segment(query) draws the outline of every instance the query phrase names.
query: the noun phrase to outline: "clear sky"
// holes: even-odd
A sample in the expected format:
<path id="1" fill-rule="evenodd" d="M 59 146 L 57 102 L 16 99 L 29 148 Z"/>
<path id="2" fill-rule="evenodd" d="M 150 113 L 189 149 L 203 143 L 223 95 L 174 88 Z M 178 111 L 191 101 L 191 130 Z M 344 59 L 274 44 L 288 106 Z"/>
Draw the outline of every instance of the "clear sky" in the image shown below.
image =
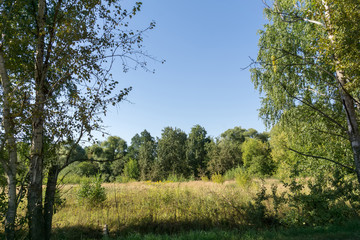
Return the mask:
<path id="1" fill-rule="evenodd" d="M 258 116 L 258 110 L 260 106 L 260 98 L 251 81 L 249 70 L 241 70 L 250 63 L 249 57 L 256 58 L 258 49 L 258 36 L 257 32 L 265 22 L 263 11 L 264 6 L 261 0 L 143 0 L 143 6 L 140 13 L 136 16 L 134 25 L 141 27 L 153 20 L 156 21 L 156 28 L 146 33 L 144 40 L 145 51 L 160 60 L 166 60 L 165 64 L 157 63 L 149 59 L 149 68 L 156 70 L 155 74 L 141 70 L 131 71 L 125 74 L 121 73 L 122 68 L 120 62 L 116 62 L 113 73 L 114 77 L 120 81 L 120 88 L 131 86 L 134 88 L 127 99 L 132 103 L 124 102 L 117 107 L 112 107 L 104 119 L 104 123 L 109 134 L 123 138 L 130 144 L 131 138 L 136 134 L 146 129 L 155 137 L 160 137 L 162 129 L 167 126 L 176 127 L 188 133 L 195 124 L 199 124 L 205 128 L 210 136 L 216 137 L 226 130 L 238 126 L 245 128 L 254 128 L 261 132 L 266 130 L 262 121 Z M 126 5 L 132 1 L 123 0 Z M 105 140 L 99 134 L 98 140 Z"/>

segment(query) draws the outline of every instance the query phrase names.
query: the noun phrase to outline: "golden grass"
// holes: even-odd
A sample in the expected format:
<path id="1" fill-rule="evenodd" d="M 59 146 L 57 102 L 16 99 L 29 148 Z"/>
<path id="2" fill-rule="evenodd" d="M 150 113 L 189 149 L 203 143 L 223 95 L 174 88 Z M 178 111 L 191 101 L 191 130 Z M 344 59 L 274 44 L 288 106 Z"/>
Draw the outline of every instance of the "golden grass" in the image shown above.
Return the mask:
<path id="1" fill-rule="evenodd" d="M 187 228 L 197 227 L 202 228 L 219 225 L 231 225 L 244 224 L 244 220 L 237 208 L 242 204 L 245 204 L 252 199 L 259 187 L 248 187 L 246 188 L 238 187 L 234 181 L 227 181 L 223 184 L 219 184 L 211 182 L 195 181 L 178 183 L 166 182 L 143 182 L 121 183 L 106 183 L 102 185 L 106 189 L 107 199 L 103 205 L 92 208 L 88 206 L 79 204 L 76 198 L 76 192 L 79 186 L 73 185 L 65 185 L 62 190 L 66 203 L 54 216 L 53 223 L 53 227 L 58 228 L 64 228 L 76 225 L 100 229 L 104 224 L 108 224 L 110 232 L 118 232 L 132 230 L 146 230 L 171 231 L 179 226 Z"/>

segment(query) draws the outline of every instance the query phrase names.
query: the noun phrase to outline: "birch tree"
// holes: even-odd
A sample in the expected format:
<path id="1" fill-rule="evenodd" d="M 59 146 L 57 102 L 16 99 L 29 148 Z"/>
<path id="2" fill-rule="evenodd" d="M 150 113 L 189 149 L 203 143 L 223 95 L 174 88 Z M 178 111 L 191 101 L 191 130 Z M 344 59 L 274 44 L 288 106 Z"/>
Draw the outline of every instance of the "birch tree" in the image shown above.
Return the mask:
<path id="1" fill-rule="evenodd" d="M 51 224 L 54 196 L 58 173 L 72 162 L 71 154 L 83 137 L 92 137 L 92 131 L 101 129 L 101 114 L 106 114 L 108 104 L 115 105 L 124 99 L 130 91 L 131 87 L 120 90 L 116 88 L 118 81 L 111 76 L 111 68 L 116 63 L 122 65 L 124 72 L 139 67 L 147 70 L 146 61 L 149 57 L 142 50 L 143 32 L 154 27 L 154 22 L 140 31 L 130 31 L 128 21 L 141 9 L 140 1 L 130 10 L 123 9 L 119 1 L 105 1 L 89 0 L 85 1 L 51 0 L 5 1 L 0 2 L 1 18 L 0 72 L 3 96 L 1 100 L 3 109 L 2 114 L 4 134 L 3 141 L 10 159 L 2 161 L 7 174 L 9 185 L 9 201 L 6 219 L 6 235 L 8 239 L 14 239 L 14 222 L 17 207 L 14 197 L 16 193 L 16 147 L 21 135 L 30 136 L 30 144 L 27 201 L 28 199 L 29 239 L 49 239 L 51 235 Z M 67 156 L 61 159 L 50 157 L 49 151 L 55 152 L 63 144 L 70 144 Z M 42 186 L 45 172 L 48 178 L 45 203 L 43 201 Z"/>
<path id="2" fill-rule="evenodd" d="M 292 149 L 299 154 L 330 162 L 354 172 L 360 183 L 360 136 L 358 124 L 359 98 L 359 39 L 358 33 L 360 29 L 358 22 L 360 12 L 358 1 L 332 0 L 302 0 L 298 1 L 285 0 L 281 1 L 274 1 L 271 6 L 267 3 L 265 14 L 269 21 L 260 32 L 259 51 L 258 57 L 252 69 L 252 78 L 256 88 L 265 95 L 263 99 L 260 115 L 265 119 L 267 124 L 271 125 L 280 121 L 281 124 L 304 122 L 309 123 L 301 130 L 315 134 L 321 134 L 329 138 L 338 137 L 346 140 L 347 144 L 346 148 L 351 149 L 353 157 L 351 163 L 338 156 L 324 156 L 314 151 L 304 152 Z M 298 137 L 302 137 L 303 133 L 299 132 Z M 313 125 L 314 122 L 322 124 Z"/>

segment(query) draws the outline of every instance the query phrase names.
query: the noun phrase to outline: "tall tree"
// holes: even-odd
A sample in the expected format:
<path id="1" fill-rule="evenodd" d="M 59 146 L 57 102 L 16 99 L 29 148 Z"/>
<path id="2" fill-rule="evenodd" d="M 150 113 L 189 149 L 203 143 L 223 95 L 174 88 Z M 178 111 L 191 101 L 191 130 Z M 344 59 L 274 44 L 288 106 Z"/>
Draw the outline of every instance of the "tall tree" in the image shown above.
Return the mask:
<path id="1" fill-rule="evenodd" d="M 138 160 L 139 167 L 140 171 L 140 177 L 142 180 L 146 180 L 151 178 L 151 174 L 152 168 L 154 164 L 156 156 L 156 149 L 157 145 L 155 140 L 148 131 L 144 130 L 140 135 L 141 137 L 141 141 L 139 149 Z"/>
<path id="2" fill-rule="evenodd" d="M 273 174 L 275 169 L 275 165 L 271 158 L 270 151 L 270 147 L 268 142 L 262 142 L 261 140 L 252 138 L 248 138 L 242 145 L 242 154 L 244 165 L 248 172 L 257 175 L 264 176 L 268 176 Z"/>
<path id="3" fill-rule="evenodd" d="M 171 174 L 184 175 L 186 178 L 189 174 L 188 164 L 186 160 L 186 143 L 187 137 L 186 133 L 177 128 L 167 127 L 163 129 L 161 137 L 158 141 L 157 152 L 158 157 L 157 162 L 160 168 L 160 178 L 166 178 Z"/>
<path id="4" fill-rule="evenodd" d="M 195 125 L 191 130 L 188 137 L 187 142 L 187 146 L 186 151 L 187 161 L 195 178 L 199 178 L 199 173 L 203 174 L 206 172 L 207 162 L 206 154 L 207 154 L 205 146 L 210 140 L 207 136 L 207 133 L 205 129 L 199 125 Z"/>
<path id="5" fill-rule="evenodd" d="M 106 113 L 108 104 L 117 104 L 127 95 L 131 88 L 120 90 L 115 89 L 118 82 L 112 78 L 110 71 L 115 59 L 119 59 L 125 70 L 138 66 L 146 68 L 145 60 L 147 56 L 141 52 L 143 31 L 130 31 L 128 22 L 140 9 L 140 1 L 129 11 L 122 8 L 119 1 L 67 0 L 45 1 L 8 1 L 0 2 L 1 20 L 1 57 L 0 61 L 1 87 L 4 96 L 1 100 L 3 111 L 3 126 L 5 130 L 4 140 L 8 151 L 15 152 L 17 136 L 31 134 L 31 143 L 29 161 L 28 208 L 30 239 L 50 239 L 50 230 L 45 223 L 44 217 L 51 209 L 44 209 L 42 186 L 44 176 L 45 164 L 49 164 L 47 174 L 55 185 L 58 172 L 71 163 L 71 153 L 82 138 L 90 135 L 94 129 L 100 130 L 101 114 Z M 13 168 L 8 172 L 9 186 L 9 203 L 6 228 L 7 238 L 13 239 L 14 201 L 11 175 L 14 171 L 15 153 L 3 166 Z M 47 161 L 45 149 L 47 144 L 55 149 L 62 145 L 73 143 L 64 162 Z M 152 22 L 146 29 L 155 27 Z"/>
<path id="6" fill-rule="evenodd" d="M 360 29 L 356 19 L 360 17 L 360 13 L 357 1 L 332 0 L 332 1 L 321 0 L 276 1 L 264 10 L 269 22 L 260 33 L 260 48 L 256 64 L 252 71 L 252 76 L 255 87 L 265 94 L 260 113 L 270 125 L 280 121 L 283 125 L 290 121 L 321 122 L 316 128 L 302 129 L 316 134 L 328 134 L 328 136 L 340 136 L 347 139 L 347 147 L 351 149 L 353 154 L 352 165 L 335 155 L 331 159 L 311 150 L 305 153 L 292 149 L 300 154 L 334 162 L 356 173 L 359 183 L 360 181 L 360 138 L 358 113 L 359 109 L 359 87 L 358 83 L 359 75 L 359 49 L 357 33 Z M 298 138 L 302 136 L 299 131 Z"/>

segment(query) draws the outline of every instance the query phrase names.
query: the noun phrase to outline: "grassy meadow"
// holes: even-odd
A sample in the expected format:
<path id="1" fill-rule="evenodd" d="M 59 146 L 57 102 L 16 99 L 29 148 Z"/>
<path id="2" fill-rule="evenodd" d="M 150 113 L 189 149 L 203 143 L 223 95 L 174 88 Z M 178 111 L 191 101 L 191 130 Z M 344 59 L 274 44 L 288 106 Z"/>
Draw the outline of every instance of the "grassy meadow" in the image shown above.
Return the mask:
<path id="1" fill-rule="evenodd" d="M 272 193 L 271 186 L 278 186 L 276 195 L 286 191 L 277 179 L 268 179 L 263 182 L 258 180 L 246 185 L 240 185 L 234 181 L 226 181 L 222 183 L 216 183 L 211 181 L 165 182 L 146 182 L 108 183 L 102 184 L 106 194 L 106 200 L 100 203 L 79 201 L 78 194 L 81 185 L 75 184 L 67 184 L 62 186 L 59 195 L 62 202 L 57 208 L 53 221 L 54 239 L 360 239 L 360 222 L 352 219 L 341 224 L 328 224 L 321 226 L 294 226 L 287 227 L 278 220 L 287 217 L 288 206 L 276 207 L 275 201 L 270 197 Z M 103 236 L 103 228 L 106 223 L 110 234 L 106 237 Z M 266 190 L 261 186 L 265 186 Z"/>

